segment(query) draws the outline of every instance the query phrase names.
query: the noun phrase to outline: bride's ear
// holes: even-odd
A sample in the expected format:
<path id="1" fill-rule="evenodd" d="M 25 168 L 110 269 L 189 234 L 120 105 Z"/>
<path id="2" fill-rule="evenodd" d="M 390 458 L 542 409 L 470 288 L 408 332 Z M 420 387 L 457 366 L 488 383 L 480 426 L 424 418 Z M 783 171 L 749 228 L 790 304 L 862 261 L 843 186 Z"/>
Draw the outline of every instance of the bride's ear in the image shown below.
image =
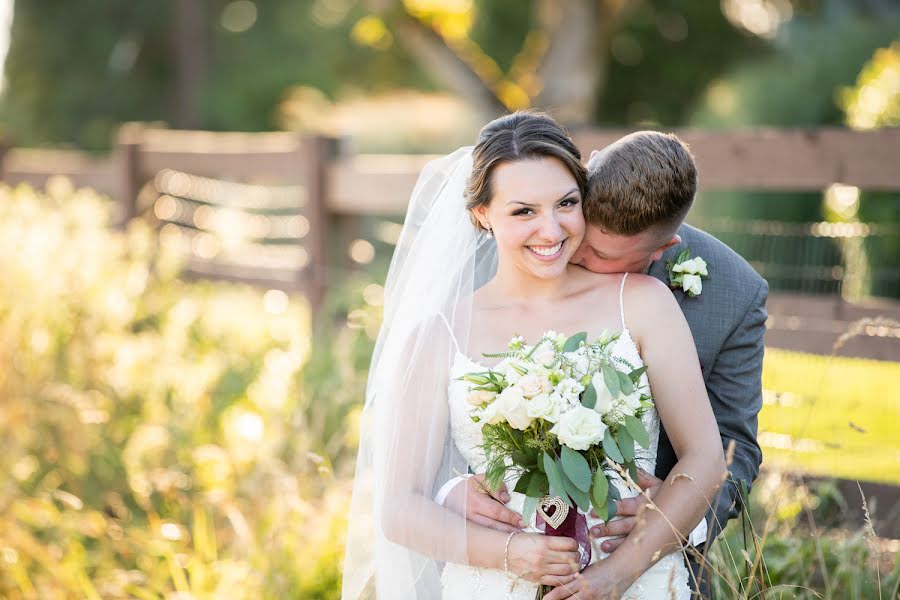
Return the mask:
<path id="1" fill-rule="evenodd" d="M 486 216 L 486 212 L 487 206 L 482 204 L 474 207 L 471 210 L 475 218 L 479 223 L 483 229 L 487 230 L 491 229 L 489 221 Z"/>

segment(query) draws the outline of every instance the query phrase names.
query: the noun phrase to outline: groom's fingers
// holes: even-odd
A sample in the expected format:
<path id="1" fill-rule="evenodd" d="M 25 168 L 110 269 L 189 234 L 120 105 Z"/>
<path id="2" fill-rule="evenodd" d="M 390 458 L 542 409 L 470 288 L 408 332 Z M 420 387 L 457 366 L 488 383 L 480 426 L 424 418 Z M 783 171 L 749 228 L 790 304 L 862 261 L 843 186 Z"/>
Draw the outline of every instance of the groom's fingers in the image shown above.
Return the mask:
<path id="1" fill-rule="evenodd" d="M 619 516 L 638 516 L 644 509 L 643 507 L 649 504 L 648 500 L 642 496 L 638 496 L 631 498 L 623 499 L 616 502 L 616 514 Z"/>
<path id="2" fill-rule="evenodd" d="M 624 543 L 627 537 L 617 537 L 605 541 L 601 544 L 601 548 L 604 552 L 611 553 Z"/>
<path id="3" fill-rule="evenodd" d="M 611 536 L 625 536 L 633 529 L 637 521 L 636 517 L 626 517 L 621 519 L 597 525 L 591 528 L 590 533 L 595 538 Z"/>

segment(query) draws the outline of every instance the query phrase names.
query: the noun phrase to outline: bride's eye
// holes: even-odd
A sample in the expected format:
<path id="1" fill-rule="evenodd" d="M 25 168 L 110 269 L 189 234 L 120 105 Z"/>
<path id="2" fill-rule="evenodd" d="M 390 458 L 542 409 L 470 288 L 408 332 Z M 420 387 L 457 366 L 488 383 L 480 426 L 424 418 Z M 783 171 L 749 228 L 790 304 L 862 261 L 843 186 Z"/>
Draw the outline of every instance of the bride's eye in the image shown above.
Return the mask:
<path id="1" fill-rule="evenodd" d="M 563 207 L 569 207 L 578 205 L 580 201 L 578 198 L 567 198 L 560 202 L 560 206 Z"/>
<path id="2" fill-rule="evenodd" d="M 512 212 L 513 216 L 519 216 L 528 215 L 529 213 L 533 213 L 533 211 L 529 208 L 522 208 Z"/>

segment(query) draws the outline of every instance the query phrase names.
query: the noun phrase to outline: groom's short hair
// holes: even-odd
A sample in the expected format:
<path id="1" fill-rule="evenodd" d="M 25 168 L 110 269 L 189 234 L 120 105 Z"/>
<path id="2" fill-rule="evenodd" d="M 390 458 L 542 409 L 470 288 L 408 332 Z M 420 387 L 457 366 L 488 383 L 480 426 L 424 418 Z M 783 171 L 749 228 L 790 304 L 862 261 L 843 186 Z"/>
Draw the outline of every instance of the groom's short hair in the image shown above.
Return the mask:
<path id="1" fill-rule="evenodd" d="M 588 223 L 615 235 L 634 235 L 654 228 L 667 236 L 673 234 L 688 213 L 697 190 L 697 172 L 694 159 L 688 147 L 675 135 L 652 131 L 639 131 L 623 137 L 593 156 L 587 164 L 588 180 L 584 203 L 585 218 Z"/>

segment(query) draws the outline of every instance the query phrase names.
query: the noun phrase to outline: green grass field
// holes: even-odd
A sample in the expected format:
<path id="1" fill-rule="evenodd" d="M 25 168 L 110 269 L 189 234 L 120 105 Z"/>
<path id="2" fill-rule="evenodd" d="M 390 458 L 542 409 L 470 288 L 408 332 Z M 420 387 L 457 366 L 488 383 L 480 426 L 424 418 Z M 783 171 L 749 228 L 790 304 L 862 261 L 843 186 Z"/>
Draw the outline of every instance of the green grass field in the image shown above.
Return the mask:
<path id="1" fill-rule="evenodd" d="M 813 474 L 896 484 L 900 484 L 900 363 L 850 358 L 811 355 L 769 348 L 766 352 L 763 374 L 764 404 L 760 417 L 760 442 L 764 452 L 764 465 L 797 468 Z"/>

